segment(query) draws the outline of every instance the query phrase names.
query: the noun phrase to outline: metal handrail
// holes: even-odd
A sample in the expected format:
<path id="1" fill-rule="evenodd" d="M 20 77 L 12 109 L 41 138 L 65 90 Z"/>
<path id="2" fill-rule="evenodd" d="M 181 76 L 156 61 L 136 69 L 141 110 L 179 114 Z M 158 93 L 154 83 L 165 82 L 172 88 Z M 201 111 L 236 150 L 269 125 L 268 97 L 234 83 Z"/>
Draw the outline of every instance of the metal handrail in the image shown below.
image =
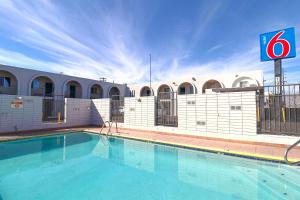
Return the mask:
<path id="1" fill-rule="evenodd" d="M 115 122 L 116 129 L 116 133 L 118 133 L 118 130 L 117 121 L 111 121 L 109 129 L 107 133 L 107 134 L 110 133 L 111 133 L 111 128 Z"/>
<path id="2" fill-rule="evenodd" d="M 106 125 L 107 122 L 108 124 L 109 130 L 111 125 L 109 121 L 105 121 L 101 128 L 100 133 L 101 135 L 102 133 L 102 131 Z"/>
<path id="3" fill-rule="evenodd" d="M 300 138 L 299 140 L 290 146 L 286 151 L 284 157 L 286 163 L 290 165 L 300 165 L 300 161 L 294 162 L 289 161 L 288 158 L 288 153 L 295 147 L 299 144 L 300 144 Z"/>

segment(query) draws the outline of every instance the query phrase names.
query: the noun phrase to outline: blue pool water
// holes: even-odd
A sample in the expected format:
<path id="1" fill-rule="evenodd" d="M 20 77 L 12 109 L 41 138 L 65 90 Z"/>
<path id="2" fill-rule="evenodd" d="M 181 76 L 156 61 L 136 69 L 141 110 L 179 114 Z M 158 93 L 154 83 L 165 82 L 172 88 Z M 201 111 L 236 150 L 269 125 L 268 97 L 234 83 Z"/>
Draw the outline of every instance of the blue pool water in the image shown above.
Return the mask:
<path id="1" fill-rule="evenodd" d="M 63 135 L 0 143 L 0 200 L 85 200 L 104 200 L 108 199 L 121 200 L 175 200 L 206 199 L 210 200 L 217 199 L 223 200 L 240 199 L 246 200 L 265 199 L 300 199 L 300 168 L 279 164 L 198 151 L 184 149 L 136 141 L 113 138 L 107 139 L 106 137 L 84 133 L 73 133 Z"/>

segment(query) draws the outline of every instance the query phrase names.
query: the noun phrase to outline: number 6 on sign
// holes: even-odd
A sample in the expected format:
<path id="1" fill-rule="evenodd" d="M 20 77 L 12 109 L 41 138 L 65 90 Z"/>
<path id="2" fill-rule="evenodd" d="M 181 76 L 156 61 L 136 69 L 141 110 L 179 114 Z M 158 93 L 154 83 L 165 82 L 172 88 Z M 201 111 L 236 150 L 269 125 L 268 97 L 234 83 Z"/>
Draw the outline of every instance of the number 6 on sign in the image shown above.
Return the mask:
<path id="1" fill-rule="evenodd" d="M 273 32 L 261 34 L 260 37 L 261 57 L 261 61 L 266 61 L 279 59 L 295 57 L 296 56 L 295 37 L 295 33 L 294 28 L 290 28 L 286 29 Z"/>

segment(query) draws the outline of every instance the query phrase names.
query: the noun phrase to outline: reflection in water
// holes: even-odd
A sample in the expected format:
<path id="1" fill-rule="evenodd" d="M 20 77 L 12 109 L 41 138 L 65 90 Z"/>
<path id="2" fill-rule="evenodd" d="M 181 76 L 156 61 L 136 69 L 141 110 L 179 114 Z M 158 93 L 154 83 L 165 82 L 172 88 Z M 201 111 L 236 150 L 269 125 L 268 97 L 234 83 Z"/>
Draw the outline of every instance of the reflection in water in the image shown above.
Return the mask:
<path id="1" fill-rule="evenodd" d="M 154 172 L 154 144 L 149 143 L 145 143 L 145 144 L 138 141 L 130 140 L 124 140 L 124 164 L 125 164 L 132 167 L 150 172 Z"/>
<path id="2" fill-rule="evenodd" d="M 59 135 L 48 137 L 38 138 L 27 140 L 21 140 L 10 142 L 6 142 L 0 143 L 0 176 L 3 174 L 9 174 L 22 169 L 26 169 L 28 170 L 40 167 L 41 163 L 45 165 L 49 164 L 53 164 L 57 165 L 67 160 L 78 158 L 87 155 L 92 151 L 94 146 L 92 143 L 96 143 L 96 140 L 92 140 L 94 136 L 87 134 L 78 133 L 74 134 Z M 90 144 L 88 145 L 80 145 L 82 144 Z"/>
<path id="3" fill-rule="evenodd" d="M 86 134 L 80 134 L 76 133 L 78 134 L 72 134 L 60 135 L 48 137 L 31 139 L 27 140 L 21 140 L 9 142 L 4 142 L 0 143 L 0 160 L 24 155 L 42 152 L 49 151 L 61 148 L 65 148 L 65 147 L 82 143 L 90 142 L 92 139 L 92 135 Z"/>
<path id="4" fill-rule="evenodd" d="M 155 171 L 158 173 L 164 173 L 174 177 L 177 177 L 178 171 L 178 149 L 166 146 L 159 145 L 155 145 L 155 152 L 154 150 L 155 156 Z"/>
<path id="5" fill-rule="evenodd" d="M 213 194 L 222 196 L 235 199 L 240 199 L 243 197 L 252 197 L 260 199 L 263 197 L 275 197 L 279 199 L 291 188 L 300 188 L 290 181 L 286 181 L 286 177 L 280 177 L 281 172 L 286 170 L 265 162 L 257 161 L 234 157 L 196 151 L 172 147 L 150 143 L 139 142 L 139 141 L 111 138 L 105 143 L 100 139 L 94 148 L 93 153 L 105 159 L 110 159 L 116 163 L 128 166 L 140 170 L 146 171 L 164 177 L 164 179 L 178 181 L 185 185 L 187 184 L 201 190 L 210 191 L 210 195 L 206 198 L 214 198 Z M 278 177 L 274 176 L 274 170 L 277 171 Z M 272 172 L 267 169 L 271 166 Z M 279 184 L 285 181 L 285 185 Z M 289 175 L 293 176 L 292 170 Z"/>

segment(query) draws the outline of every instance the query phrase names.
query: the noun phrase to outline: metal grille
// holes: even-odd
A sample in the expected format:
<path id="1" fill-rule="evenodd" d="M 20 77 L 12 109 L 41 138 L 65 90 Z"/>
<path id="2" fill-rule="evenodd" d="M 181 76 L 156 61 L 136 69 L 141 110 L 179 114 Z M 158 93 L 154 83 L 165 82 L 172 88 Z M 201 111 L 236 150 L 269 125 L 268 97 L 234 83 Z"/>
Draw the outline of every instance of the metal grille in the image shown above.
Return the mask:
<path id="1" fill-rule="evenodd" d="M 65 106 L 65 100 L 63 96 L 56 96 L 54 97 L 44 97 L 43 102 L 43 121 L 60 121 L 64 120 Z"/>
<path id="2" fill-rule="evenodd" d="M 110 116 L 110 120 L 113 121 L 121 123 L 124 123 L 124 97 L 117 95 L 113 95 L 112 97 L 111 95 L 110 106 L 110 111 L 111 115 Z"/>
<path id="3" fill-rule="evenodd" d="M 157 100 L 156 105 L 156 125 L 168 126 L 177 127 L 178 125 L 177 105 L 177 93 L 173 92 L 163 92 L 159 93 L 156 100 Z"/>
<path id="4" fill-rule="evenodd" d="M 257 110 L 258 132 L 261 133 L 273 134 L 296 135 L 300 136 L 300 92 L 299 94 L 300 84 L 291 84 L 293 85 L 275 86 L 270 86 L 264 87 L 264 91 L 257 95 Z"/>

